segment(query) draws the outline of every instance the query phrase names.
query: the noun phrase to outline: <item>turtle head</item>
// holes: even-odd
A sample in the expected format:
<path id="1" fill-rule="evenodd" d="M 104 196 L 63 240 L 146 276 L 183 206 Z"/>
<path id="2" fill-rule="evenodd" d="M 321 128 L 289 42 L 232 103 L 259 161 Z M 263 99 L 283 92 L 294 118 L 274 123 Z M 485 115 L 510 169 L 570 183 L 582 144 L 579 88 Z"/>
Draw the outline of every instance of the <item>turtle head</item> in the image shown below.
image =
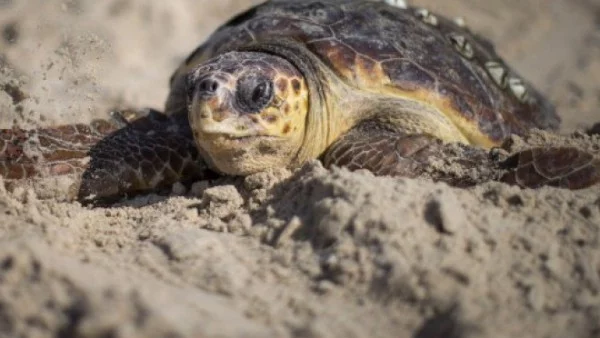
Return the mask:
<path id="1" fill-rule="evenodd" d="M 308 111 L 308 91 L 306 82 L 299 70 L 284 58 L 267 53 L 255 52 L 229 52 L 203 63 L 190 72 L 187 79 L 189 120 L 199 149 L 207 159 L 217 170 L 230 175 L 244 175 L 264 170 L 271 167 L 288 167 L 296 155 L 303 142 Z"/>

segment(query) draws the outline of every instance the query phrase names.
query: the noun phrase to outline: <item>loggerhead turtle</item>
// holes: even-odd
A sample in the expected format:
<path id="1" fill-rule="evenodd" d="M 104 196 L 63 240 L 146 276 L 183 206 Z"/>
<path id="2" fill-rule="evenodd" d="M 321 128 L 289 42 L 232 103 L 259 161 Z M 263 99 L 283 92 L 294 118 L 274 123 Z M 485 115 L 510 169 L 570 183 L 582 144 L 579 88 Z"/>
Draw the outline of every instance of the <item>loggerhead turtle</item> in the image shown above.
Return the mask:
<path id="1" fill-rule="evenodd" d="M 556 130 L 560 122 L 551 104 L 503 61 L 488 41 L 473 33 L 461 21 L 450 20 L 424 9 L 404 6 L 399 1 L 329 0 L 271 0 L 237 15 L 219 28 L 185 60 L 172 76 L 165 114 L 153 112 L 129 120 L 118 114 L 117 125 L 100 120 L 89 126 L 75 125 L 28 131 L 16 129 L 2 131 L 0 139 L 0 175 L 8 179 L 83 171 L 77 197 L 106 197 L 148 190 L 182 180 L 204 177 L 210 171 L 230 175 L 246 175 L 274 167 L 297 167 L 308 160 L 320 157 L 326 166 L 344 166 L 350 169 L 367 169 L 378 175 L 418 176 L 427 172 L 429 160 L 446 156 L 450 143 L 464 144 L 467 164 L 480 165 L 489 160 L 488 150 L 500 144 L 512 134 L 525 134 L 533 128 Z M 496 178 L 525 187 L 549 185 L 575 189 L 589 186 L 600 181 L 600 161 L 592 155 L 574 148 L 541 147 L 523 151 L 502 162 L 509 168 Z M 453 177 L 431 174 L 433 178 L 459 184 Z"/>

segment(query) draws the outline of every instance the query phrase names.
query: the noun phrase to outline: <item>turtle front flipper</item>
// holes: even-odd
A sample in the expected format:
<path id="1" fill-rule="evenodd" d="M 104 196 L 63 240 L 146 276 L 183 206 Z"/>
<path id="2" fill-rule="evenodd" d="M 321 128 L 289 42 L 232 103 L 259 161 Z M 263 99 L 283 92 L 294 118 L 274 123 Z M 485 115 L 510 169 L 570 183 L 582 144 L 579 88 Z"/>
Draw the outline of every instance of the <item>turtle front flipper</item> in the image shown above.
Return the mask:
<path id="1" fill-rule="evenodd" d="M 501 181 L 523 187 L 535 188 L 546 185 L 572 189 L 579 189 L 591 186 L 600 182 L 600 159 L 589 153 L 573 147 L 539 147 L 521 151 L 514 154 L 500 165 L 509 171 L 501 177 Z"/>
<path id="2" fill-rule="evenodd" d="M 422 176 L 431 178 L 437 181 L 443 181 L 455 186 L 465 187 L 480 183 L 491 178 L 487 176 L 460 176 L 450 172 L 439 170 L 435 164 L 436 160 L 444 162 L 450 161 L 458 166 L 462 167 L 463 171 L 483 165 L 490 166 L 492 161 L 487 150 L 468 146 L 459 145 L 460 150 L 457 154 L 457 146 L 451 146 L 444 144 L 441 140 L 426 134 L 412 134 L 397 130 L 392 126 L 376 123 L 367 122 L 359 125 L 351 130 L 341 137 L 328 148 L 322 157 L 323 162 L 326 167 L 333 165 L 347 168 L 351 170 L 366 169 L 380 176 L 387 175 L 391 176 L 414 177 Z"/>
<path id="3" fill-rule="evenodd" d="M 332 165 L 346 167 L 351 170 L 367 169 L 378 175 L 413 177 L 424 176 L 456 186 L 464 187 L 491 180 L 497 180 L 527 188 L 537 188 L 545 185 L 571 189 L 585 188 L 600 182 L 600 160 L 591 154 L 572 147 L 556 148 L 534 148 L 519 152 L 500 162 L 494 159 L 488 150 L 465 145 L 446 144 L 434 137 L 423 134 L 410 134 L 382 125 L 367 123 L 354 128 L 329 147 L 323 156 L 324 165 L 328 167 Z M 452 163 L 454 169 L 448 171 L 440 169 L 439 163 Z M 476 170 L 478 175 L 456 175 L 457 172 L 468 173 Z"/>
<path id="4" fill-rule="evenodd" d="M 126 119 L 124 127 L 117 129 L 120 125 L 104 121 L 97 121 L 90 125 L 70 125 L 53 128 L 30 130 L 0 130 L 0 176 L 10 181 L 28 178 L 68 174 L 75 174 L 76 180 L 73 197 L 83 202 L 109 201 L 121 196 L 141 193 L 168 186 L 178 181 L 186 181 L 204 178 L 208 170 L 197 151 L 187 119 L 183 116 L 174 116 L 168 117 L 159 113 L 151 113 L 131 121 Z"/>
<path id="5" fill-rule="evenodd" d="M 78 195 L 80 201 L 110 200 L 119 196 L 142 193 L 166 187 L 180 181 L 191 181 L 205 178 L 210 172 L 198 151 L 186 116 L 182 115 L 167 116 L 163 114 L 154 112 L 135 120 L 104 138 L 92 147 L 89 152 L 89 163 L 82 175 Z"/>

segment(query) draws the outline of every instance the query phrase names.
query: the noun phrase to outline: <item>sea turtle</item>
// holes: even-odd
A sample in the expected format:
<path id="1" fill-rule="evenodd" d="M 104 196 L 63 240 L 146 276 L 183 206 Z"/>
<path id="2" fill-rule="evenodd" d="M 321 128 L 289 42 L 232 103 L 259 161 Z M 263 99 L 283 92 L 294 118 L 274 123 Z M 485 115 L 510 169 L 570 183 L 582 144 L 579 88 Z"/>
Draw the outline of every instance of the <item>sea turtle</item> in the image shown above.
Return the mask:
<path id="1" fill-rule="evenodd" d="M 344 166 L 350 169 L 367 169 L 378 175 L 418 176 L 426 172 L 431 158 L 444 158 L 451 144 L 462 143 L 467 162 L 476 165 L 489 161 L 488 150 L 500 144 L 512 134 L 524 134 L 534 128 L 556 130 L 560 120 L 551 104 L 501 59 L 488 41 L 470 31 L 461 20 L 450 20 L 424 9 L 405 6 L 401 1 L 327 0 L 270 0 L 239 14 L 220 27 L 184 61 L 171 78 L 169 95 L 164 114 L 151 111 L 129 119 L 118 113 L 117 125 L 99 121 L 89 126 L 75 125 L 29 131 L 15 129 L 2 131 L 0 139 L 0 175 L 11 179 L 47 173 L 56 174 L 83 170 L 82 181 L 78 191 L 79 198 L 103 197 L 148 190 L 182 180 L 204 177 L 210 171 L 230 175 L 247 175 L 274 167 L 297 167 L 308 160 L 320 158 L 326 166 Z M 587 187 L 600 181 L 600 161 L 592 155 L 574 148 L 545 147 L 521 151 L 504 162 L 508 169 L 498 179 L 528 187 L 551 185 L 569 188 Z M 433 178 L 461 185 L 450 177 L 432 174 Z"/>

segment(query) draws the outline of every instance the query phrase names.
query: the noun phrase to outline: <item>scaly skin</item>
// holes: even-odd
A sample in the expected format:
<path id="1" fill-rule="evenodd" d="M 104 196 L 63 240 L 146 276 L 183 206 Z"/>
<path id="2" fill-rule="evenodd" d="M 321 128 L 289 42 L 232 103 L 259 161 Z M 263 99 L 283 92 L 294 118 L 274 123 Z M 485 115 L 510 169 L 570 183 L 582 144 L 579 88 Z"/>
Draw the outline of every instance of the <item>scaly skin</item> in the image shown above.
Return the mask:
<path id="1" fill-rule="evenodd" d="M 377 124 L 366 123 L 350 132 L 335 143 L 325 154 L 323 160 L 325 166 L 342 166 L 352 170 L 367 169 L 378 175 L 386 175 L 408 177 L 416 177 L 423 176 L 455 186 L 465 187 L 491 180 L 495 180 L 525 188 L 538 188 L 544 186 L 551 186 L 568 189 L 581 189 L 600 183 L 600 158 L 574 147 L 551 147 L 527 149 L 513 154 L 505 160 L 497 159 L 484 149 L 461 144 L 445 144 L 439 140 L 428 135 L 408 134 L 384 128 Z M 458 176 L 437 168 L 435 162 L 449 162 L 462 172 L 476 171 L 480 173 L 473 177 L 468 175 Z"/>
<path id="2" fill-rule="evenodd" d="M 86 169 L 88 162 L 86 158 L 89 150 L 103 138 L 117 129 L 114 125 L 107 121 L 99 120 L 87 125 L 81 124 L 67 125 L 51 128 L 44 128 L 29 130 L 25 130 L 17 128 L 0 130 L 0 176 L 8 180 L 24 179 L 38 176 L 51 175 L 58 175 L 82 172 Z"/>
<path id="3" fill-rule="evenodd" d="M 197 151 L 188 121 L 186 116 L 177 115 L 169 117 L 157 112 L 153 112 L 130 123 L 126 126 L 112 133 L 93 146 L 88 153 L 90 160 L 88 166 L 82 175 L 78 196 L 79 201 L 109 199 L 127 194 L 151 191 L 160 188 L 168 187 L 174 183 L 180 181 L 196 180 L 204 178 L 209 174 L 207 167 Z"/>
<path id="4" fill-rule="evenodd" d="M 79 124 L 29 130 L 17 129 L 8 129 L 0 130 L 0 176 L 10 182 L 31 178 L 72 174 L 79 185 L 74 197 L 82 202 L 111 200 L 118 197 L 168 186 L 176 182 L 203 178 L 210 173 L 196 149 L 186 117 L 166 117 L 159 113 L 152 113 L 133 121 L 120 129 L 113 123 L 101 120 L 95 121 L 90 125 Z"/>

